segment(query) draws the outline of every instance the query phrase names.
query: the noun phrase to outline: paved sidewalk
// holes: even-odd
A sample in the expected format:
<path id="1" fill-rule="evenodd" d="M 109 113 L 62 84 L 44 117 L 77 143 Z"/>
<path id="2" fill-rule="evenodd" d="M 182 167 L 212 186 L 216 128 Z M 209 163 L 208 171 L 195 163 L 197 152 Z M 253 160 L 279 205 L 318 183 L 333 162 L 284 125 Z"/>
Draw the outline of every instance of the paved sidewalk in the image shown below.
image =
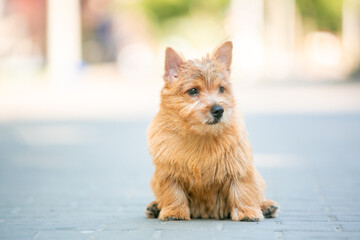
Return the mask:
<path id="1" fill-rule="evenodd" d="M 245 118 L 255 154 L 255 162 L 268 184 L 268 197 L 278 201 L 281 207 L 281 212 L 278 218 L 255 223 L 209 220 L 193 220 L 186 222 L 165 222 L 145 218 L 144 212 L 146 204 L 153 199 L 149 184 L 153 169 L 146 147 L 145 130 L 151 118 L 135 122 L 114 121 L 20 122 L 4 122 L 0 124 L 0 239 L 193 239 L 360 239 L 360 113 L 337 114 L 306 114 L 249 115 Z"/>

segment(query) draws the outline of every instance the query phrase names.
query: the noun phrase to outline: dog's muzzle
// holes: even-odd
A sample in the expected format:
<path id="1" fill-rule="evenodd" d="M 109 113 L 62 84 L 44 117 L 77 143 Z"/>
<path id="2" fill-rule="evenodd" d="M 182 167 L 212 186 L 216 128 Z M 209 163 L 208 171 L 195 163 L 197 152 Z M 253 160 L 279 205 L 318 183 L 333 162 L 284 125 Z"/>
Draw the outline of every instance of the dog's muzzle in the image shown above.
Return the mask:
<path id="1" fill-rule="evenodd" d="M 214 124 L 218 122 L 219 122 L 219 121 L 223 115 L 224 111 L 224 109 L 219 105 L 214 105 L 210 110 L 210 112 L 214 118 L 214 121 L 210 124 Z"/>

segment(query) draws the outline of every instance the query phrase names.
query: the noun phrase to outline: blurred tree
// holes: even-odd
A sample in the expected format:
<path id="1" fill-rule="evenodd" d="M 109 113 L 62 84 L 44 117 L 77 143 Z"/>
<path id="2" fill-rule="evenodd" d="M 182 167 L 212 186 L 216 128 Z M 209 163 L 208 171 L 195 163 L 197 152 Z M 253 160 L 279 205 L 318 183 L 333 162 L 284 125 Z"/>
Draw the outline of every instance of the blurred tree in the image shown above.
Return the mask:
<path id="1" fill-rule="evenodd" d="M 162 23 L 168 19 L 170 18 L 177 17 L 184 15 L 187 15 L 189 12 L 190 8 L 189 8 L 191 0 L 142 0 L 142 4 L 146 12 L 149 16 L 152 19 L 158 23 Z"/>
<path id="2" fill-rule="evenodd" d="M 230 0 L 143 0 L 142 5 L 149 17 L 154 20 L 157 24 L 161 24 L 168 20 L 172 18 L 185 16 L 190 14 L 192 11 L 196 11 L 200 10 L 206 12 L 213 13 L 211 14 L 223 13 L 229 4 Z"/>
<path id="3" fill-rule="evenodd" d="M 333 32 L 340 32 L 341 30 L 342 6 L 343 0 L 297 0 L 296 2 L 301 14 L 303 17 L 314 21 L 317 26 L 320 30 L 325 30 Z"/>

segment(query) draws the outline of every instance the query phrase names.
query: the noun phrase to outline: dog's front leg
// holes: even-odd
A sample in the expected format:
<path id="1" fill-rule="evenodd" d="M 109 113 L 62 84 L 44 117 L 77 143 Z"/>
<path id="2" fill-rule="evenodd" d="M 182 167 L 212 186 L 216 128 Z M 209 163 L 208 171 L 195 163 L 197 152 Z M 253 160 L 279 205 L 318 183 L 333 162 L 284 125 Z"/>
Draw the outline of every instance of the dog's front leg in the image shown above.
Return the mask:
<path id="1" fill-rule="evenodd" d="M 260 206 L 261 196 L 261 192 L 257 183 L 255 179 L 251 177 L 246 177 L 241 179 L 234 179 L 231 184 L 229 193 L 229 197 L 230 211 L 231 219 L 235 221 L 259 221 L 264 218 Z"/>
<path id="2" fill-rule="evenodd" d="M 160 181 L 155 181 L 159 179 L 154 178 L 152 183 L 153 189 L 156 196 L 156 201 L 160 210 L 159 216 L 158 218 L 165 221 L 170 220 L 190 220 L 190 212 L 186 195 L 179 183 L 175 182 L 171 179 L 168 179 Z"/>

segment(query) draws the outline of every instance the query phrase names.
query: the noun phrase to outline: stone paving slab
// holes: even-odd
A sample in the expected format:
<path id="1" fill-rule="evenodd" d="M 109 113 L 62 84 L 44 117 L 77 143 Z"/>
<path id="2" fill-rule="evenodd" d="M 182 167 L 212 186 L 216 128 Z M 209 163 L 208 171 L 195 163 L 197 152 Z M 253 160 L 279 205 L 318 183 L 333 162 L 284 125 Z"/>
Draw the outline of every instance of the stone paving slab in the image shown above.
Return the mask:
<path id="1" fill-rule="evenodd" d="M 278 218 L 265 220 L 259 223 L 255 223 L 209 220 L 199 220 L 167 222 L 146 218 L 144 214 L 145 205 L 153 199 L 149 184 L 153 169 L 146 147 L 145 131 L 150 119 L 129 122 L 123 121 L 69 121 L 65 122 L 49 121 L 6 122 L 0 124 L 0 239 L 278 239 L 360 239 L 360 112 L 350 114 L 336 114 L 250 115 L 246 116 L 248 130 L 255 154 L 255 163 L 267 182 L 268 190 L 266 195 L 280 203 L 281 211 Z"/>

